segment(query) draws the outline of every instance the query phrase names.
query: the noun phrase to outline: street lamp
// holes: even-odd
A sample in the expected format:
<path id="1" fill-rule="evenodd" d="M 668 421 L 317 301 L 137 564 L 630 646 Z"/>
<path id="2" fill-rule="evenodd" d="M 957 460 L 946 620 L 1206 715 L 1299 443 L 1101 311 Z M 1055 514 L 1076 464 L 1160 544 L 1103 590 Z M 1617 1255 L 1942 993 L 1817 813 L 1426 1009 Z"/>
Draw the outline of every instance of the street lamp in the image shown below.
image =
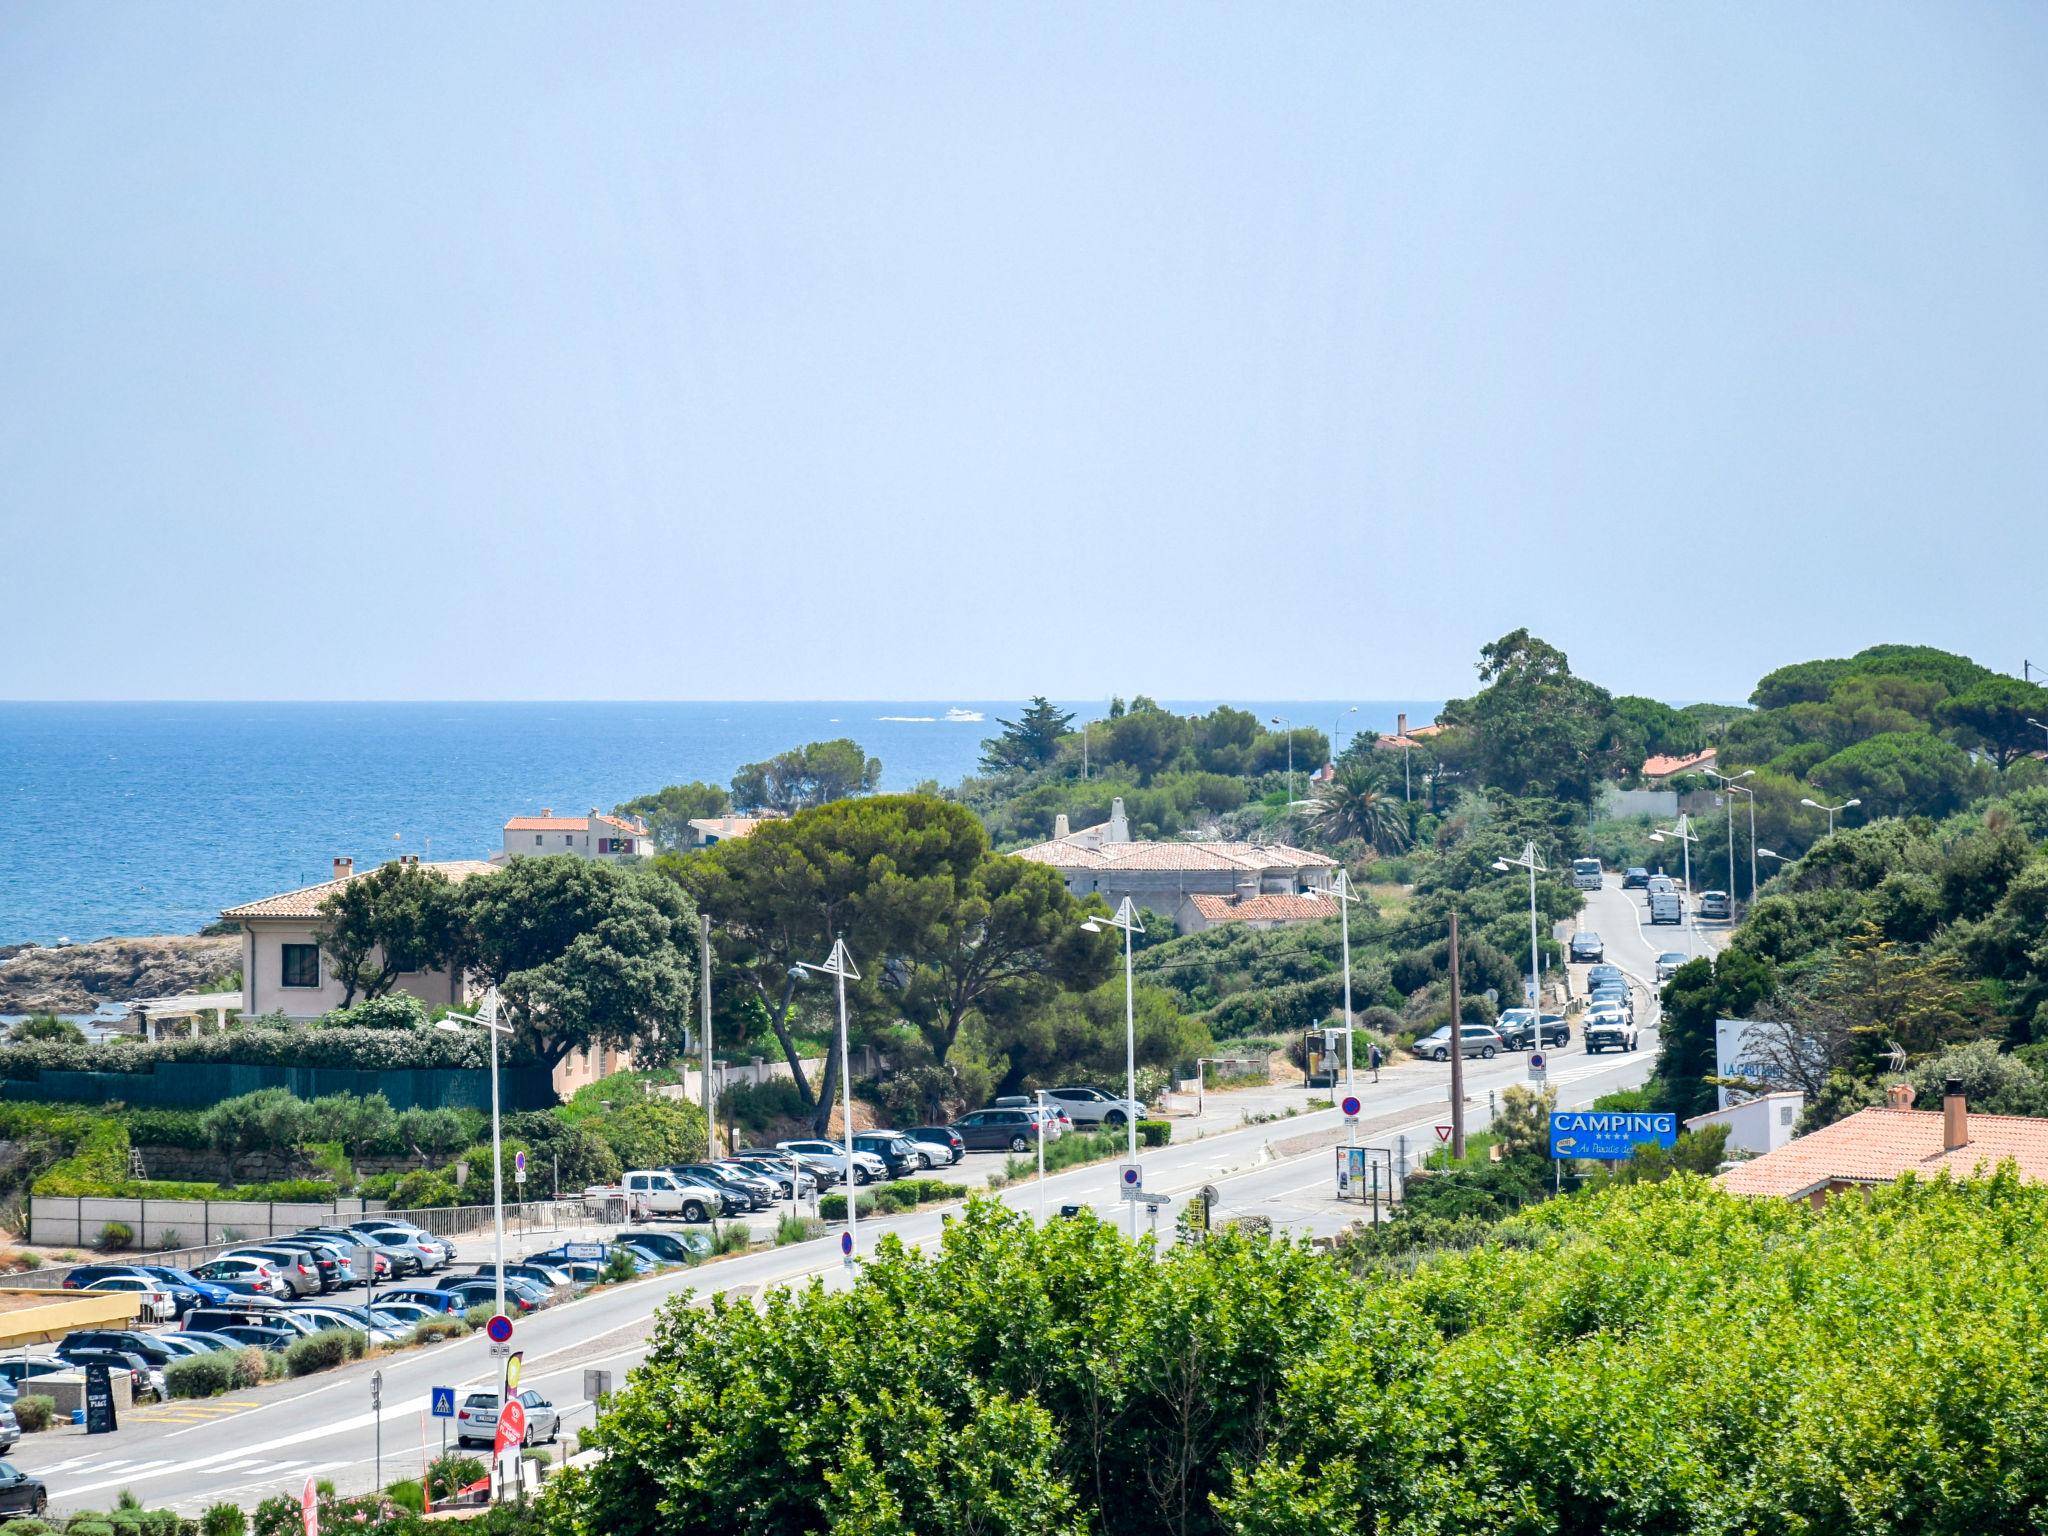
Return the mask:
<path id="1" fill-rule="evenodd" d="M 499 1021 L 500 995 L 494 984 L 487 988 L 474 1016 L 451 1012 L 435 1024 L 437 1029 L 459 1034 L 465 1025 L 474 1024 L 486 1029 L 491 1041 L 491 1112 L 495 1261 L 494 1271 L 496 1311 L 501 1316 L 505 1311 L 505 1258 L 498 1039 L 500 1035 L 511 1034 L 511 1025 Z M 504 1399 L 503 1378 L 501 1374 L 501 1408 Z"/>
<path id="2" fill-rule="evenodd" d="M 2048 735 L 2048 724 L 2029 716 L 2026 722 L 2030 725 L 2043 731 L 2044 735 Z"/>
<path id="3" fill-rule="evenodd" d="M 1333 729 L 1330 745 L 1331 761 L 1333 766 L 1338 755 L 1338 733 L 1344 719 L 1348 714 L 1354 714 L 1359 712 L 1358 706 L 1353 706 L 1348 709 L 1340 712 L 1333 723 Z"/>
<path id="4" fill-rule="evenodd" d="M 1754 790 L 1742 785 L 1737 781 L 1753 776 L 1755 769 L 1748 769 L 1731 777 L 1706 768 L 1707 775 L 1722 783 L 1724 790 L 1749 796 L 1752 889 L 1751 894 L 1753 900 L 1756 880 L 1755 853 Z M 1731 799 L 1727 802 L 1728 828 L 1729 888 L 1731 903 L 1734 899 L 1735 874 Z"/>
<path id="5" fill-rule="evenodd" d="M 1353 1088 L 1353 1040 L 1354 1020 L 1352 1002 L 1352 981 L 1348 931 L 1348 907 L 1360 899 L 1351 889 L 1346 869 L 1340 864 L 1328 895 L 1339 903 L 1341 922 L 1343 973 L 1343 998 L 1345 1037 L 1345 1087 L 1348 1094 Z"/>
<path id="6" fill-rule="evenodd" d="M 1767 848 L 1759 848 L 1754 851 L 1758 857 L 1781 862 L 1792 862 L 1789 857 Z"/>
<path id="7" fill-rule="evenodd" d="M 1828 806 L 1810 798 L 1802 797 L 1800 805 L 1825 811 L 1828 816 L 1828 833 L 1831 837 L 1835 829 L 1835 818 L 1837 813 L 1860 805 L 1860 798 L 1850 798 L 1839 805 Z"/>
<path id="8" fill-rule="evenodd" d="M 848 1222 L 845 1260 L 848 1270 L 853 1269 L 857 1256 L 857 1188 L 854 1165 L 851 1082 L 845 985 L 848 978 L 859 980 L 860 974 L 846 949 L 842 938 L 836 936 L 827 960 L 815 965 L 799 962 L 792 966 L 792 973 L 809 972 L 832 975 L 836 981 L 842 1085 L 844 1090 L 842 1143 L 845 1156 L 847 1215 Z"/>
<path id="9" fill-rule="evenodd" d="M 1496 859 L 1491 868 L 1504 873 L 1518 867 L 1527 869 L 1529 875 L 1531 964 L 1529 998 L 1533 1016 L 1531 1042 L 1531 1050 L 1541 1050 L 1540 962 L 1536 892 L 1536 875 L 1548 869 L 1536 851 L 1533 841 L 1527 841 L 1520 859 Z M 1462 1046 L 1462 1038 L 1455 1033 L 1461 1021 L 1454 1020 L 1454 1045 Z"/>
<path id="10" fill-rule="evenodd" d="M 1145 931 L 1131 899 L 1125 895 L 1112 916 L 1105 918 L 1091 916 L 1080 925 L 1084 932 L 1101 933 L 1106 926 L 1120 929 L 1124 936 L 1126 987 L 1127 1084 L 1125 1112 L 1128 1135 L 1128 1159 L 1135 1164 L 1137 1159 L 1135 1068 L 1134 993 L 1132 956 L 1134 935 Z M 1137 1236 L 1137 1202 L 1131 1199 L 1128 1203 L 1130 1235 L 1134 1242 Z"/>
<path id="11" fill-rule="evenodd" d="M 1689 955 L 1696 953 L 1693 924 L 1693 901 L 1690 885 L 1690 846 L 1698 838 L 1691 830 L 1688 816 L 1681 814 L 1675 827 L 1652 831 L 1651 841 L 1660 842 L 1673 838 L 1682 841 L 1684 853 L 1684 905 L 1682 909 L 1683 926 L 1686 936 Z"/>

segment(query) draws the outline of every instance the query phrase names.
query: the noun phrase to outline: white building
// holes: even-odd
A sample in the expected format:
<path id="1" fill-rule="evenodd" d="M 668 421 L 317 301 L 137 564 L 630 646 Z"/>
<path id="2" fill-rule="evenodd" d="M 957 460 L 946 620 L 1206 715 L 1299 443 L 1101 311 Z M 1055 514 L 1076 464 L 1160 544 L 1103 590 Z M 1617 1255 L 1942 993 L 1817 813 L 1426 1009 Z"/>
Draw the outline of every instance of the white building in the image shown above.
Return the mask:
<path id="1" fill-rule="evenodd" d="M 1286 843 L 1132 841 L 1122 799 L 1117 798 L 1107 822 L 1070 833 L 1065 815 L 1058 816 L 1052 840 L 1019 851 L 1017 856 L 1058 868 L 1073 895 L 1100 894 L 1112 906 L 1127 895 L 1135 906 L 1170 915 L 1180 933 L 1192 933 L 1224 922 L 1243 921 L 1264 928 L 1336 915 L 1336 904 L 1328 895 L 1336 860 Z"/>
<path id="2" fill-rule="evenodd" d="M 349 882 L 370 872 L 357 873 L 352 858 L 335 858 L 331 880 L 223 910 L 222 916 L 243 925 L 241 1012 L 246 1017 L 277 1012 L 294 1019 L 313 1019 L 342 1006 L 344 993 L 319 945 L 320 903 Z M 469 995 L 460 977 L 443 970 L 402 974 L 394 989 L 417 997 L 430 1007 L 467 1002 Z M 420 865 L 456 881 L 492 871 L 496 866 L 481 860 L 459 860 Z"/>
<path id="3" fill-rule="evenodd" d="M 646 824 L 636 819 L 603 814 L 593 807 L 587 816 L 559 817 L 545 807 L 538 817 L 513 817 L 503 825 L 503 856 L 571 853 L 581 857 L 609 860 L 635 856 L 651 856 L 655 851 L 653 838 Z"/>
<path id="4" fill-rule="evenodd" d="M 1697 1130 L 1710 1125 L 1726 1125 L 1729 1129 L 1727 1153 L 1759 1156 L 1772 1152 L 1792 1140 L 1804 1107 L 1804 1092 L 1788 1090 L 1769 1093 L 1687 1119 L 1684 1123 L 1686 1130 Z"/>

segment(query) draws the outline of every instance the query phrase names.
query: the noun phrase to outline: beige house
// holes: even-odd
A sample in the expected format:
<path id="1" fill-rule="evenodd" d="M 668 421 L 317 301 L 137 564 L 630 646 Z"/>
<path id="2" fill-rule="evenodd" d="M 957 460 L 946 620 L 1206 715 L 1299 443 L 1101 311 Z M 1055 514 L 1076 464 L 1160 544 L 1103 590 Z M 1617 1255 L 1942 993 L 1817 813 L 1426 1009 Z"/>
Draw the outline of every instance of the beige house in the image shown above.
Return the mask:
<path id="1" fill-rule="evenodd" d="M 587 816 L 558 817 L 547 807 L 536 817 L 513 817 L 503 825 L 503 857 L 566 853 L 587 858 L 613 860 L 637 856 L 651 856 L 655 851 L 654 840 L 646 824 L 638 819 L 603 814 L 593 807 Z"/>
<path id="2" fill-rule="evenodd" d="M 696 849 L 710 846 L 719 842 L 749 837 L 765 820 L 771 819 L 770 812 L 761 814 L 692 819 L 687 824 L 687 834 L 682 846 L 687 849 Z"/>
<path id="3" fill-rule="evenodd" d="M 343 1005 L 343 992 L 319 946 L 320 903 L 349 882 L 370 872 L 358 874 L 350 857 L 333 860 L 333 879 L 224 910 L 222 916 L 243 925 L 241 1012 L 246 1017 L 277 1012 L 294 1019 L 314 1019 Z M 431 1007 L 466 1002 L 471 995 L 462 978 L 444 970 L 402 974 L 395 986 Z M 481 860 L 456 860 L 421 865 L 457 882 L 492 870 L 496 866 Z"/>
<path id="4" fill-rule="evenodd" d="M 1282 843 L 1132 841 L 1123 801 L 1117 798 L 1107 822 L 1070 833 L 1064 814 L 1057 819 L 1052 840 L 1020 851 L 1017 856 L 1058 868 L 1073 895 L 1100 894 L 1112 906 L 1128 895 L 1135 906 L 1169 915 L 1183 935 L 1235 920 L 1266 927 L 1336 915 L 1335 902 L 1327 897 L 1337 862 L 1330 857 Z"/>

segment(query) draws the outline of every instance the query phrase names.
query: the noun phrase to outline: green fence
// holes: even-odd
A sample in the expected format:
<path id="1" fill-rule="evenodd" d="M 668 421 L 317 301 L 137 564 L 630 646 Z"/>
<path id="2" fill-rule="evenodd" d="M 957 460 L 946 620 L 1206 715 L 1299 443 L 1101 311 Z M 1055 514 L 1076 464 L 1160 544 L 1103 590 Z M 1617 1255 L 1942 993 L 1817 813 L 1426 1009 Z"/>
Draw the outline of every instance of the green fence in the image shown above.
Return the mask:
<path id="1" fill-rule="evenodd" d="M 35 1081 L 0 1082 L 0 1098 L 85 1104 L 118 1102 L 136 1106 L 200 1108 L 262 1089 L 282 1087 L 307 1100 L 334 1093 L 383 1094 L 396 1109 L 449 1107 L 489 1110 L 491 1099 L 490 1072 L 473 1069 L 374 1070 L 201 1062 L 159 1062 L 147 1073 L 43 1070 Z M 505 1112 L 551 1108 L 557 1101 L 548 1067 L 528 1065 L 500 1068 L 501 1106 Z"/>

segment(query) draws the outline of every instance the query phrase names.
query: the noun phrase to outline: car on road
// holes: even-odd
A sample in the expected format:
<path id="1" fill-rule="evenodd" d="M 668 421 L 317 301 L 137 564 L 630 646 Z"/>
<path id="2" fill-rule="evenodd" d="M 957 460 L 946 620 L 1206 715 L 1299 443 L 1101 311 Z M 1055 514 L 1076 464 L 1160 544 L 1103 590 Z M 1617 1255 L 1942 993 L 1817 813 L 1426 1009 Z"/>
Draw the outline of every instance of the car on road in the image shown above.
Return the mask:
<path id="1" fill-rule="evenodd" d="M 1572 872 L 1574 887 L 1586 891 L 1599 891 L 1602 887 L 1604 872 L 1601 862 L 1596 856 L 1573 859 Z"/>
<path id="2" fill-rule="evenodd" d="M 1640 866 L 1631 866 L 1625 870 L 1621 883 L 1623 889 L 1639 889 L 1647 886 L 1650 878 L 1648 870 Z"/>
<path id="3" fill-rule="evenodd" d="M 891 1128 L 855 1134 L 854 1145 L 857 1150 L 870 1153 L 883 1161 L 892 1179 L 905 1177 L 918 1173 L 926 1166 L 914 1143 L 901 1133 Z"/>
<path id="4" fill-rule="evenodd" d="M 1570 962 L 1575 963 L 1596 963 L 1604 960 L 1604 945 L 1599 934 L 1589 930 L 1583 930 L 1574 934 L 1570 942 Z"/>
<path id="5" fill-rule="evenodd" d="M 485 1391 L 472 1393 L 464 1401 L 457 1415 L 457 1444 L 494 1443 L 500 1414 L 498 1393 Z M 531 1445 L 558 1439 L 562 1418 L 553 1404 L 531 1388 L 518 1394 L 527 1421 L 522 1445 Z"/>
<path id="6" fill-rule="evenodd" d="M 1619 966 L 1605 962 L 1590 965 L 1587 978 L 1589 987 L 1604 982 L 1626 982 L 1626 976 Z"/>
<path id="7" fill-rule="evenodd" d="M 1150 1112 L 1142 1102 L 1090 1086 L 1071 1085 L 1045 1090 L 1046 1099 L 1064 1109 L 1072 1123 L 1078 1126 L 1087 1125 L 1122 1126 L 1129 1119 L 1146 1119 Z"/>
<path id="8" fill-rule="evenodd" d="M 1700 894 L 1697 905 L 1698 917 L 1708 920 L 1728 920 L 1731 915 L 1731 901 L 1728 893 L 1720 890 L 1708 890 Z"/>
<path id="9" fill-rule="evenodd" d="M 1585 1048 L 1590 1055 L 1611 1050 L 1633 1051 L 1637 1049 L 1639 1037 L 1636 1025 L 1622 1006 L 1612 1002 L 1599 1002 L 1589 1012 L 1584 1025 Z"/>
<path id="10" fill-rule="evenodd" d="M 1656 959 L 1656 978 L 1659 985 L 1669 980 L 1674 973 L 1687 962 L 1690 957 L 1680 952 L 1668 951 L 1659 954 Z"/>
<path id="11" fill-rule="evenodd" d="M 1660 872 L 1650 876 L 1644 883 L 1645 896 L 1647 900 L 1659 894 L 1676 892 L 1676 881 L 1671 877 Z"/>
<path id="12" fill-rule="evenodd" d="M 289 1296 L 294 1293 L 270 1262 L 259 1259 L 224 1255 L 202 1266 L 194 1272 L 198 1278 L 237 1295 L 275 1299 Z"/>
<path id="13" fill-rule="evenodd" d="M 147 1322 L 162 1323 L 175 1320 L 179 1310 L 174 1296 L 160 1281 L 139 1276 L 114 1275 L 100 1277 L 83 1289 L 95 1292 L 129 1292 L 139 1296 L 139 1316 Z"/>
<path id="14" fill-rule="evenodd" d="M 1621 1007 L 1632 1021 L 1635 1013 L 1634 993 L 1625 984 L 1616 982 L 1605 982 L 1593 988 L 1588 1001 L 1595 1006 L 1605 1003 L 1611 1003 Z"/>
<path id="15" fill-rule="evenodd" d="M 912 1128 L 908 1134 L 914 1140 L 943 1154 L 943 1163 L 947 1166 L 957 1163 L 965 1156 L 966 1148 L 963 1140 L 948 1126 L 927 1125 Z"/>
<path id="16" fill-rule="evenodd" d="M 25 1474 L 8 1462 L 0 1461 L 0 1510 L 8 1513 L 23 1512 L 35 1517 L 40 1517 L 47 1511 L 48 1499 L 46 1487 L 40 1479 Z M 14 1429 L 17 1441 L 20 1433 L 18 1423 Z"/>
<path id="17" fill-rule="evenodd" d="M 1490 1026 L 1467 1024 L 1462 1029 L 1462 1052 L 1464 1056 L 1491 1059 L 1506 1048 L 1501 1035 Z M 1451 1028 L 1446 1024 L 1415 1042 L 1414 1051 L 1416 1056 L 1446 1063 L 1451 1055 Z"/>
<path id="18" fill-rule="evenodd" d="M 850 1153 L 838 1144 L 823 1139 L 801 1139 L 778 1142 L 776 1149 L 797 1154 L 807 1161 L 814 1158 L 823 1161 L 836 1179 L 844 1179 L 850 1159 L 853 1184 L 864 1185 L 888 1176 L 887 1166 L 880 1158 L 856 1148 Z"/>
<path id="19" fill-rule="evenodd" d="M 1675 892 L 1661 892 L 1652 896 L 1649 903 L 1649 920 L 1652 925 L 1682 925 L 1683 917 L 1680 900 Z"/>
<path id="20" fill-rule="evenodd" d="M 1512 1051 L 1526 1051 L 1537 1047 L 1531 1033 L 1540 1033 L 1541 1047 L 1562 1048 L 1569 1045 L 1571 1033 L 1568 1023 L 1562 1015 L 1546 1013 L 1541 1016 L 1540 1029 L 1532 1030 L 1533 1012 L 1527 1008 L 1511 1008 L 1501 1014 L 1495 1027 L 1506 1049 Z"/>
<path id="21" fill-rule="evenodd" d="M 1034 1109 L 992 1107 L 967 1113 L 950 1126 L 968 1150 L 990 1150 L 1020 1153 L 1028 1151 L 1035 1145 L 1041 1123 L 1047 1126 L 1047 1139 L 1051 1139 L 1051 1120 L 1041 1118 L 1045 1113 Z"/>

